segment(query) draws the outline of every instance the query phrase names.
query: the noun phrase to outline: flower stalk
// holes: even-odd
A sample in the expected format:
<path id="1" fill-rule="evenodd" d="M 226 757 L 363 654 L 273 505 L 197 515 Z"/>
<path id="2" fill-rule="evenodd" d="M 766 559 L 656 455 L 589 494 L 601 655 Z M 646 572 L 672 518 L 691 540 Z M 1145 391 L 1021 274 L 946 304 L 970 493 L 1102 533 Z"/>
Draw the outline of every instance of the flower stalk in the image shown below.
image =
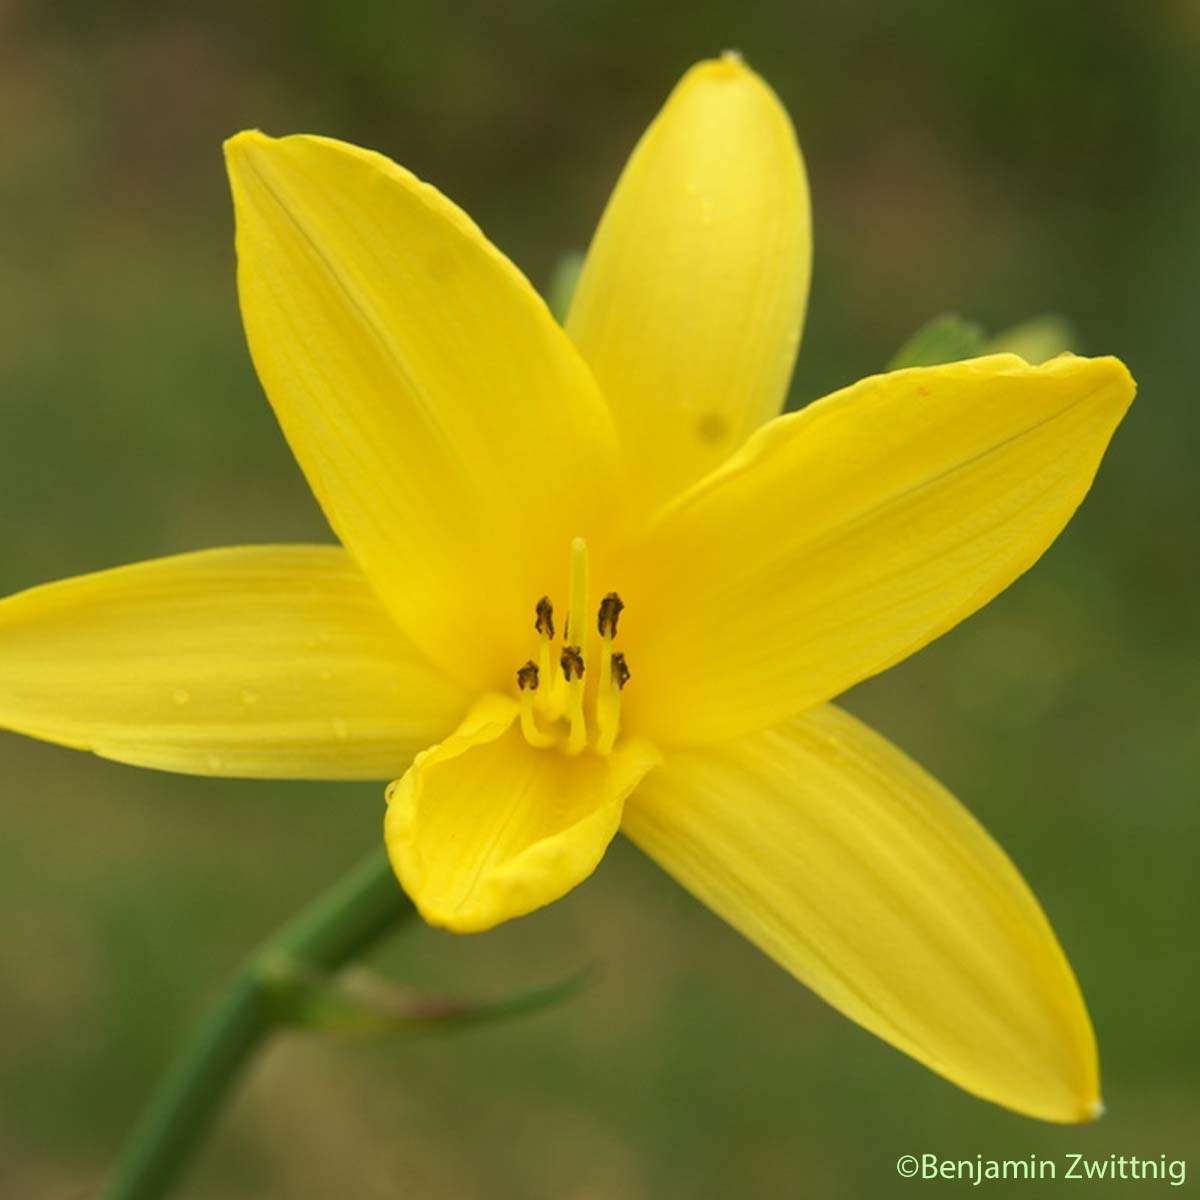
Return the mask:
<path id="1" fill-rule="evenodd" d="M 365 859 L 252 953 L 191 1037 L 159 1085 L 114 1167 L 102 1200 L 156 1200 L 165 1195 L 187 1163 L 253 1051 L 284 1022 L 277 992 L 297 970 L 333 971 L 365 951 L 414 912 L 411 902 L 398 885 L 382 848 Z"/>

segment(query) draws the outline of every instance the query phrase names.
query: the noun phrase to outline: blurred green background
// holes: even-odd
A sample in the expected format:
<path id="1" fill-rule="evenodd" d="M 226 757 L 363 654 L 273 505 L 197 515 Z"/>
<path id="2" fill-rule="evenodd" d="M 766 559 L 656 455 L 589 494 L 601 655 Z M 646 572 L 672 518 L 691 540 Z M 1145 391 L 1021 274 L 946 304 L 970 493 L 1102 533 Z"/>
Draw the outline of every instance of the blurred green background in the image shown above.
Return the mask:
<path id="1" fill-rule="evenodd" d="M 462 939 L 414 926 L 378 957 L 387 972 L 415 984 L 496 994 L 598 961 L 602 974 L 585 996 L 551 1013 L 422 1044 L 365 1046 L 282 1038 L 261 1059 L 179 1194 L 190 1197 L 632 1200 L 666 1197 L 869 1197 L 966 1186 L 896 1182 L 898 1154 L 1191 1157 L 1189 1185 L 1200 1172 L 1198 650 L 1200 407 L 1190 363 L 1200 309 L 1200 6 L 1193 2 L 836 3 L 695 2 L 674 12 L 620 0 L 550 3 L 13 3 L 0 11 L 0 590 L 208 544 L 328 537 L 255 381 L 240 332 L 221 139 L 242 127 L 331 133 L 387 152 L 448 192 L 541 285 L 562 250 L 584 246 L 624 158 L 680 73 L 695 59 L 735 46 L 771 81 L 792 113 L 807 155 L 817 224 L 814 290 L 793 404 L 879 368 L 924 319 L 951 308 L 999 327 L 1046 310 L 1070 316 L 1082 351 L 1121 354 L 1142 386 L 1082 511 L 1042 564 L 979 616 L 847 700 L 963 797 L 1023 868 L 1052 918 L 1083 984 L 1099 1034 L 1109 1116 L 1087 1129 L 1044 1127 L 967 1097 L 831 1012 L 624 845 L 566 902 L 485 935 Z M 88 1197 L 189 1022 L 245 950 L 377 842 L 383 801 L 379 787 L 232 783 L 160 776 L 0 734 L 0 1196 Z M 1080 1197 L 1165 1185 L 1074 1184 Z M 1030 1185 L 990 1184 L 989 1195 L 1023 1195 Z"/>

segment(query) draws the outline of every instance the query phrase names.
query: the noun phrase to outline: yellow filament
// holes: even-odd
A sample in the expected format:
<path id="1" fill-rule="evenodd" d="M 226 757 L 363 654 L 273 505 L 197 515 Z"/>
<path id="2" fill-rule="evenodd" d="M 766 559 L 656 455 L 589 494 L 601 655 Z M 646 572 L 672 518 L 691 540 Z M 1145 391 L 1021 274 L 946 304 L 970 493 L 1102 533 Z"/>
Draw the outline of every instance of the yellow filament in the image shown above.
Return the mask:
<path id="1" fill-rule="evenodd" d="M 558 668 L 553 664 L 552 651 L 552 640 L 545 631 L 539 634 L 539 643 L 537 663 L 541 682 L 534 699 L 530 701 L 531 705 L 535 704 L 549 720 L 555 720 L 561 715 L 562 695 L 562 682 Z"/>
<path id="2" fill-rule="evenodd" d="M 612 686 L 612 671 L 611 667 L 612 637 L 605 631 L 600 635 L 601 639 L 600 648 L 600 667 L 599 682 L 597 694 L 598 703 L 602 706 L 604 697 Z"/>
<path id="3" fill-rule="evenodd" d="M 552 734 L 540 730 L 537 725 L 534 710 L 534 702 L 537 689 L 528 687 L 521 690 L 520 699 L 520 723 L 523 735 L 529 744 L 536 747 L 544 748 L 554 745 L 555 739 Z"/>
<path id="4" fill-rule="evenodd" d="M 567 688 L 567 705 L 566 714 L 570 727 L 566 748 L 568 754 L 577 755 L 587 746 L 587 729 L 583 706 L 584 694 L 583 680 L 579 678 L 571 678 Z"/>
<path id="5" fill-rule="evenodd" d="M 596 699 L 598 733 L 596 747 L 597 753 L 605 755 L 611 751 L 619 730 L 621 699 L 621 689 L 612 672 L 611 638 L 605 636 L 602 640 L 601 654 L 600 684 Z"/>

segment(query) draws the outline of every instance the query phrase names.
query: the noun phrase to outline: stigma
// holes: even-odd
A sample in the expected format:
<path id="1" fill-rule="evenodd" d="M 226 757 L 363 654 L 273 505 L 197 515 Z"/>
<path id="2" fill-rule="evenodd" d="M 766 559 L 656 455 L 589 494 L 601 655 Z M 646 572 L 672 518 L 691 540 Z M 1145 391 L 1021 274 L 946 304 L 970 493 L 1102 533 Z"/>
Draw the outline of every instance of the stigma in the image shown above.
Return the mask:
<path id="1" fill-rule="evenodd" d="M 632 675 L 623 653 L 612 649 L 624 603 L 616 592 L 605 593 L 593 619 L 589 619 L 589 565 L 586 541 L 578 537 L 572 540 L 567 615 L 562 627 L 561 644 L 556 643 L 554 609 L 550 596 L 542 596 L 534 606 L 534 629 L 538 637 L 537 655 L 516 670 L 516 681 L 520 696 L 520 726 L 528 744 L 541 748 L 555 747 L 573 756 L 589 748 L 603 756 L 611 752 L 620 728 L 621 693 Z"/>

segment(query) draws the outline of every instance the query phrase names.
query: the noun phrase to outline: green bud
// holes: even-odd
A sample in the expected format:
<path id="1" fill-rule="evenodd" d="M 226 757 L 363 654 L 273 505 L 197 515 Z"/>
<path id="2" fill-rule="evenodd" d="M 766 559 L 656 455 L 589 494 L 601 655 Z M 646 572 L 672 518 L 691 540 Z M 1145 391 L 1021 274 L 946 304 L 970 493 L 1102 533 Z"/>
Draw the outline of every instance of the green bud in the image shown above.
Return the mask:
<path id="1" fill-rule="evenodd" d="M 1056 315 L 1048 314 L 1030 319 L 1001 332 L 987 342 L 984 353 L 1014 353 L 1033 365 L 1038 365 L 1062 353 L 1075 350 L 1076 340 L 1073 329 L 1065 319 Z"/>
<path id="2" fill-rule="evenodd" d="M 552 273 L 546 295 L 547 304 L 556 320 L 562 325 L 565 321 L 584 265 L 584 254 L 578 251 L 569 251 L 561 256 Z"/>
<path id="3" fill-rule="evenodd" d="M 975 357 L 985 353 L 985 335 L 982 327 L 955 314 L 944 314 L 929 321 L 910 337 L 889 362 L 886 369 L 890 371 L 913 367 L 933 366 Z"/>

